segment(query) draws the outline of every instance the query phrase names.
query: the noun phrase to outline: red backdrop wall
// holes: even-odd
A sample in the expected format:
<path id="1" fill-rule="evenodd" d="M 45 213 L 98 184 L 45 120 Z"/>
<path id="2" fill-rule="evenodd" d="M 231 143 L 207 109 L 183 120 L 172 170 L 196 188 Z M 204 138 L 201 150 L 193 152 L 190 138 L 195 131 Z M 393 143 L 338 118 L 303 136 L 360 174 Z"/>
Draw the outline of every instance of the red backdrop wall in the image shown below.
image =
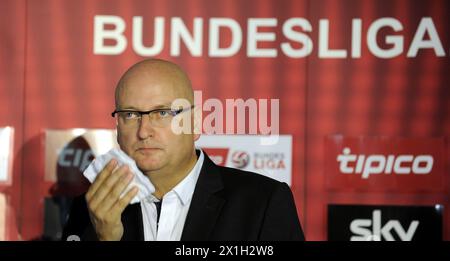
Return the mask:
<path id="1" fill-rule="evenodd" d="M 423 205 L 444 204 L 444 239 L 450 239 L 449 185 L 441 193 L 344 193 L 327 191 L 325 185 L 324 158 L 324 137 L 335 133 L 347 136 L 379 136 L 415 138 L 436 137 L 448 137 L 450 133 L 449 77 L 449 1 L 357 1 L 353 0 L 287 1 L 264 0 L 260 1 L 216 1 L 200 0 L 188 1 L 162 0 L 140 1 L 51 1 L 1 0 L 0 7 L 0 125 L 15 127 L 13 185 L 0 185 L 0 191 L 8 196 L 13 211 L 8 216 L 8 239 L 31 239 L 39 237 L 43 228 L 43 200 L 52 184 L 44 182 L 44 165 L 43 131 L 48 128 L 114 128 L 114 120 L 108 115 L 114 108 L 113 92 L 118 78 L 132 64 L 144 58 L 132 49 L 132 20 L 134 16 L 143 16 L 145 45 L 152 46 L 154 18 L 158 16 L 165 18 L 164 48 L 157 57 L 171 60 L 181 65 L 191 77 L 194 88 L 203 91 L 203 98 L 232 99 L 243 98 L 280 99 L 280 133 L 293 135 L 293 162 L 292 187 L 307 240 L 326 240 L 326 205 L 332 203 Z M 242 46 L 236 54 L 230 57 L 209 57 L 208 52 L 208 20 L 214 17 L 233 18 L 242 28 Z M 116 55 L 94 54 L 94 16 L 109 15 L 121 17 L 126 23 L 125 34 L 128 44 L 124 52 Z M 203 53 L 194 57 L 182 43 L 180 56 L 174 56 L 170 51 L 170 20 L 174 17 L 180 17 L 192 31 L 194 18 L 203 18 Z M 396 33 L 391 27 L 380 30 L 377 37 L 379 46 L 386 49 L 392 47 L 383 40 L 389 35 L 403 36 L 403 51 L 397 56 L 386 59 L 378 57 L 367 47 L 367 32 L 374 21 L 383 17 L 393 17 L 404 27 Z M 311 24 L 312 30 L 306 33 L 312 41 L 313 48 L 310 54 L 300 58 L 288 57 L 281 48 L 282 43 L 289 42 L 293 48 L 302 48 L 301 44 L 290 39 L 283 32 L 283 23 L 293 17 L 303 17 Z M 275 18 L 278 25 L 261 28 L 261 32 L 273 32 L 276 40 L 259 43 L 259 47 L 277 50 L 276 57 L 248 57 L 247 52 L 248 18 Z M 420 22 L 423 17 L 431 17 L 445 52 L 441 57 L 431 48 L 420 49 L 415 57 L 407 57 L 407 53 Z M 328 58 L 319 54 L 319 23 L 321 19 L 329 20 L 329 48 L 347 50 L 347 58 Z M 361 57 L 352 57 L 352 21 L 355 17 L 361 19 Z M 226 46 L 231 42 L 231 34 L 225 30 L 220 43 Z M 441 174 L 449 184 L 448 168 Z M 305 32 L 304 28 L 295 27 L 296 32 Z M 447 156 L 450 149 L 446 142 Z"/>

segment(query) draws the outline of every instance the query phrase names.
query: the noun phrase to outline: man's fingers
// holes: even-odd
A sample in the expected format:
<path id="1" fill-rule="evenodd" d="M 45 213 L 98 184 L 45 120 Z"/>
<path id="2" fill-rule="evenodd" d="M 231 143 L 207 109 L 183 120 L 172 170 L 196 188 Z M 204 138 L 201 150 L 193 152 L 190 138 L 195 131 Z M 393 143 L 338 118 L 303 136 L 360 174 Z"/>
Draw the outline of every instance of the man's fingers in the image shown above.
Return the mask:
<path id="1" fill-rule="evenodd" d="M 139 188 L 136 186 L 135 186 L 129 191 L 119 200 L 116 203 L 111 210 L 111 214 L 115 215 L 120 214 L 121 214 L 131 201 L 137 194 L 139 192 Z"/>
<path id="2" fill-rule="evenodd" d="M 124 176 L 125 176 L 129 168 L 125 164 L 118 169 L 111 175 L 109 175 L 107 179 L 102 182 L 101 187 L 97 189 L 96 193 L 90 198 L 90 202 L 88 202 L 91 209 L 94 210 L 99 206 L 112 189 L 115 184 Z M 117 201 L 117 198 L 113 199 Z"/>
<path id="3" fill-rule="evenodd" d="M 109 177 L 114 170 L 118 163 L 115 159 L 111 159 L 107 164 L 100 173 L 99 173 L 86 194 L 86 198 L 89 199 L 95 194 L 102 184 L 107 177 Z"/>
<path id="4" fill-rule="evenodd" d="M 107 195 L 98 207 L 98 212 L 109 212 L 109 211 L 115 203 L 119 201 L 120 197 L 121 194 L 125 191 L 127 187 L 133 179 L 134 175 L 128 171 L 128 172 L 124 175 L 116 182 Z"/>

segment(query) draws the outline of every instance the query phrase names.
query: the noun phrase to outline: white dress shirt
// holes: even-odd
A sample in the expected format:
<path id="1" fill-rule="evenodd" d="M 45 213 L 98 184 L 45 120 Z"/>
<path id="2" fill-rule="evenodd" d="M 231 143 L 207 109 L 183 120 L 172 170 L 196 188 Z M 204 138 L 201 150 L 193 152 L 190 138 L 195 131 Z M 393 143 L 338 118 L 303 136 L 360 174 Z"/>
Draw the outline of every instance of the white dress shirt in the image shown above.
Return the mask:
<path id="1" fill-rule="evenodd" d="M 195 165 L 188 175 L 170 191 L 163 196 L 161 210 L 159 221 L 159 225 L 157 225 L 157 210 L 154 202 L 160 201 L 152 195 L 148 197 L 140 202 L 142 212 L 144 236 L 145 241 L 180 241 L 186 218 L 190 205 L 195 186 L 203 164 L 204 158 L 203 152 L 200 149 L 200 155 Z"/>

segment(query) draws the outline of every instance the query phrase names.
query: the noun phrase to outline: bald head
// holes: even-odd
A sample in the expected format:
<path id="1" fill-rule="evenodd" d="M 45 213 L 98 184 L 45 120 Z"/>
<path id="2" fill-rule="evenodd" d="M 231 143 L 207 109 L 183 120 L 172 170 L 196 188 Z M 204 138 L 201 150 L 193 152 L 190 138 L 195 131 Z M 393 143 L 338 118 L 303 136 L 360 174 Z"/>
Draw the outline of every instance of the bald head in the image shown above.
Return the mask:
<path id="1" fill-rule="evenodd" d="M 121 95 L 123 92 L 132 88 L 141 88 L 145 85 L 145 88 L 162 88 L 162 90 L 174 96 L 174 98 L 183 98 L 187 100 L 192 104 L 193 104 L 194 97 L 191 83 L 186 73 L 177 65 L 168 61 L 157 59 L 147 59 L 133 65 L 133 66 L 126 71 L 117 84 L 115 92 L 115 100 L 116 108 L 119 108 Z"/>

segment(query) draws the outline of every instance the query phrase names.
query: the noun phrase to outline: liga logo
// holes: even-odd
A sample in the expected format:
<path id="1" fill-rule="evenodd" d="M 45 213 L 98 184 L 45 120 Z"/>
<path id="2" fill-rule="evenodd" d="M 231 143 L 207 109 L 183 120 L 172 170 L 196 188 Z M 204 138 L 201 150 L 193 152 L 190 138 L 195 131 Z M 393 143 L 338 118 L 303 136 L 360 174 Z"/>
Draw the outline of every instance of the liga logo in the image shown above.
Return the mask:
<path id="1" fill-rule="evenodd" d="M 229 167 L 260 174 L 291 185 L 291 176 L 292 166 L 291 162 L 292 150 L 292 137 L 288 135 L 280 135 L 278 143 L 271 146 L 267 146 L 260 143 L 262 135 L 202 135 L 196 143 L 197 147 L 202 149 L 215 164 L 220 166 Z"/>
<path id="2" fill-rule="evenodd" d="M 263 171 L 286 170 L 286 161 L 285 154 L 281 152 L 270 152 L 264 153 L 254 152 L 250 152 L 242 150 L 235 150 L 228 148 L 221 148 L 201 147 L 208 155 L 215 164 L 222 166 L 227 166 L 227 162 L 228 162 L 228 166 L 236 168 L 243 169 L 258 171 Z M 227 160 L 230 154 L 230 161 Z"/>
<path id="3" fill-rule="evenodd" d="M 250 156 L 247 152 L 243 151 L 234 151 L 232 155 L 232 163 L 234 167 L 241 169 L 245 168 L 249 163 L 250 161 Z"/>

